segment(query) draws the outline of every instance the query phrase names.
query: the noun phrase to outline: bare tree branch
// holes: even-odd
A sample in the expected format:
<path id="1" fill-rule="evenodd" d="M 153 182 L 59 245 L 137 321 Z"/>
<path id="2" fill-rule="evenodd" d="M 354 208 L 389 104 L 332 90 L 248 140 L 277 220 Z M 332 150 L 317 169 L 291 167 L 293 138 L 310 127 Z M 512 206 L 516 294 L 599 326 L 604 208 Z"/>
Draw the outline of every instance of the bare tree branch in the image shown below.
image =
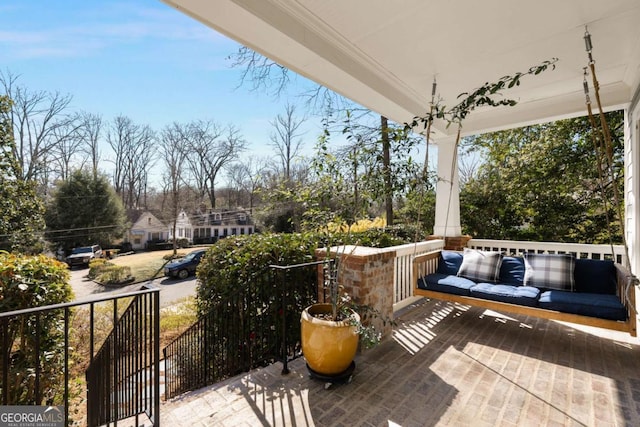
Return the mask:
<path id="1" fill-rule="evenodd" d="M 113 184 L 116 191 L 121 197 L 125 207 L 129 209 L 140 207 L 145 201 L 140 200 L 146 193 L 148 182 L 148 172 L 156 160 L 154 145 L 156 141 L 155 133 L 149 126 L 135 124 L 129 117 L 117 116 L 114 120 L 107 132 L 107 141 L 115 156 L 111 161 L 114 165 Z"/>
<path id="2" fill-rule="evenodd" d="M 263 184 L 267 161 L 264 159 L 259 159 L 253 156 L 250 156 L 243 161 L 231 164 L 227 168 L 227 172 L 231 182 L 248 195 L 249 209 L 251 216 L 253 213 L 253 208 L 255 204 L 256 193 Z"/>
<path id="3" fill-rule="evenodd" d="M 287 103 L 284 115 L 278 115 L 274 121 L 270 122 L 274 129 L 270 137 L 271 142 L 270 146 L 276 150 L 275 154 L 280 163 L 281 171 L 285 181 L 289 182 L 291 178 L 291 169 L 302 148 L 302 141 L 299 137 L 303 135 L 299 131 L 300 126 L 304 123 L 305 119 L 297 119 L 295 115 L 295 107 Z"/>
<path id="4" fill-rule="evenodd" d="M 40 91 L 32 92 L 23 87 L 17 85 L 19 76 L 8 72 L 4 73 L 0 71 L 0 84 L 4 91 L 13 101 L 13 106 L 8 113 L 3 113 L 4 117 L 12 122 L 15 142 L 14 154 L 22 171 L 21 179 L 28 180 L 36 180 L 42 175 L 46 174 L 47 162 L 51 157 L 51 152 L 59 142 L 59 137 L 65 137 L 63 132 L 58 132 L 58 128 L 66 126 L 71 118 L 65 113 L 72 99 L 70 95 Z"/>
<path id="5" fill-rule="evenodd" d="M 161 133 L 160 148 L 160 154 L 165 167 L 165 173 L 163 177 L 165 186 L 169 190 L 171 218 L 172 222 L 173 248 L 175 254 L 177 250 L 177 242 L 176 235 L 177 220 L 181 203 L 180 195 L 183 184 L 183 170 L 186 166 L 186 162 L 187 152 L 186 148 L 188 144 L 186 137 L 188 131 L 186 126 L 176 123 L 174 123 L 164 128 Z"/>
<path id="6" fill-rule="evenodd" d="M 99 143 L 102 132 L 103 121 L 101 115 L 84 112 L 85 113 L 81 113 L 82 126 L 81 128 L 80 139 L 83 145 L 83 151 L 88 157 L 90 161 L 94 179 L 97 179 L 98 173 L 98 166 L 101 156 L 99 148 Z"/>
<path id="7" fill-rule="evenodd" d="M 290 82 L 289 75 L 289 70 L 285 67 L 273 61 L 246 47 L 242 46 L 233 54 L 228 57 L 232 62 L 232 68 L 242 68 L 241 80 L 237 87 L 250 83 L 253 91 L 263 90 L 275 97 L 279 97 Z"/>
<path id="8" fill-rule="evenodd" d="M 198 190 L 201 196 L 207 195 L 212 208 L 216 208 L 216 199 L 215 192 L 216 180 L 223 167 L 236 160 L 239 153 L 245 150 L 246 144 L 238 129 L 232 125 L 222 128 L 213 121 L 197 121 L 189 124 L 186 129 L 186 140 L 189 150 L 187 158 L 192 173 L 196 181 Z"/>

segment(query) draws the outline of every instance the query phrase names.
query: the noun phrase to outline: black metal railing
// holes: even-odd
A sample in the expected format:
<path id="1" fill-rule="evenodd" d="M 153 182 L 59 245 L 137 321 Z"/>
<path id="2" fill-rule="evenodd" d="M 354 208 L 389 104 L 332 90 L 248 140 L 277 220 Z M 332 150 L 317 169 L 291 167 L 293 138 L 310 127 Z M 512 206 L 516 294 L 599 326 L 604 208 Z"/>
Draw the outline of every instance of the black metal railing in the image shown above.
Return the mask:
<path id="1" fill-rule="evenodd" d="M 92 358 L 86 373 L 87 387 L 87 421 L 90 426 L 103 425 L 144 414 L 155 425 L 159 425 L 160 381 L 160 349 L 159 342 L 160 320 L 159 292 L 142 292 L 134 295 L 128 294 L 133 298 L 122 315 L 118 319 L 118 300 L 113 301 L 113 317 L 115 326 L 98 351 Z"/>
<path id="2" fill-rule="evenodd" d="M 224 379 L 276 361 L 283 361 L 283 373 L 287 373 L 287 362 L 301 354 L 299 339 L 300 333 L 300 315 L 303 309 L 317 301 L 318 287 L 318 269 L 323 261 L 287 266 L 272 266 L 269 272 L 226 298 L 217 302 L 207 313 L 163 350 L 165 365 L 165 398 L 169 399 L 183 393 L 216 383 Z"/>
<path id="3" fill-rule="evenodd" d="M 112 301 L 114 307 L 112 324 L 118 325 L 129 321 L 129 329 L 120 333 L 120 349 L 126 339 L 126 347 L 140 349 L 142 353 L 153 356 L 146 358 L 147 364 L 141 363 L 137 365 L 115 364 L 115 368 L 108 376 L 119 379 L 134 378 L 126 373 L 141 367 L 140 372 L 150 369 L 147 378 L 154 378 L 152 389 L 139 394 L 136 400 L 137 410 L 127 407 L 110 407 L 115 418 L 123 419 L 134 412 L 146 413 L 151 421 L 159 420 L 159 330 L 158 316 L 159 289 L 144 286 L 142 290 L 88 301 L 66 303 L 0 313 L 1 370 L 0 375 L 0 400 L 2 405 L 39 405 L 64 406 L 65 425 L 71 424 L 70 409 L 72 397 L 71 383 L 74 379 L 70 367 L 84 363 L 79 350 L 71 348 L 71 340 L 88 342 L 89 348 L 85 359 L 92 359 L 95 364 L 98 356 L 94 357 L 94 343 L 104 331 L 96 327 L 94 316 L 95 307 Z M 137 306 L 138 316 L 133 316 L 126 314 L 118 318 L 118 300 L 134 298 L 132 304 Z M 87 385 L 88 390 L 86 403 L 88 411 L 103 411 L 99 407 L 107 402 L 95 400 L 95 382 Z M 100 371 L 98 376 L 108 374 L 102 367 L 89 368 Z M 86 424 L 93 425 L 105 424 L 88 419 Z M 88 319 L 78 317 L 80 312 L 83 317 L 88 306 L 89 312 Z M 111 390 L 111 396 L 119 396 L 119 391 Z M 81 331 L 88 333 L 87 337 L 78 337 Z M 136 324 L 134 320 L 124 320 L 136 318 L 143 323 Z M 72 323 L 72 318 L 81 324 Z"/>

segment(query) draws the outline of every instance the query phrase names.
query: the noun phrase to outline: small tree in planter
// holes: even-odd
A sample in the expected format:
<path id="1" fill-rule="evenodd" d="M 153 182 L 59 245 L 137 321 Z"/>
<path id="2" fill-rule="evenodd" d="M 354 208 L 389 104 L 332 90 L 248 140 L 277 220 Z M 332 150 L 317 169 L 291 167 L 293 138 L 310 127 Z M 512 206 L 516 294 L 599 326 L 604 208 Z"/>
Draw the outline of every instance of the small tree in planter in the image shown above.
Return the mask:
<path id="1" fill-rule="evenodd" d="M 331 249 L 336 243 L 336 236 L 342 223 L 342 212 L 355 219 L 355 215 L 349 215 L 349 206 L 342 205 L 339 210 L 328 201 L 335 200 L 348 200 L 348 197 L 339 197 L 347 192 L 345 182 L 336 165 L 336 161 L 326 148 L 326 138 L 326 134 L 320 141 L 318 152 L 312 167 L 317 173 L 317 181 L 299 196 L 306 209 L 303 215 L 303 225 L 306 229 L 323 232 L 325 236 L 326 256 L 322 271 L 323 287 L 329 297 L 329 302 L 316 304 L 306 308 L 301 315 L 301 340 L 302 350 L 311 373 L 324 379 L 350 379 L 355 366 L 353 362 L 359 343 L 364 347 L 371 347 L 379 342 L 381 334 L 366 324 L 366 319 L 377 313 L 370 307 L 356 304 L 339 284 L 339 278 L 343 264 L 339 258 L 350 256 L 346 251 L 347 246 L 339 246 L 337 253 Z M 353 205 L 351 214 L 359 208 Z"/>

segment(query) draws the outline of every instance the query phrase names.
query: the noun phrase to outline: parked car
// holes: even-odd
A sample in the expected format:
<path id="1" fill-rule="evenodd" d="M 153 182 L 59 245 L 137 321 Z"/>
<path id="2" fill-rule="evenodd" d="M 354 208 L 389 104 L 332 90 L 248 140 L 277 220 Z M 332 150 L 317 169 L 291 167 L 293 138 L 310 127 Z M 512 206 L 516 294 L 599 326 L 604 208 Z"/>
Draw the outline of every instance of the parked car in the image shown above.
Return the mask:
<path id="1" fill-rule="evenodd" d="M 164 275 L 167 277 L 186 279 L 189 275 L 194 274 L 200 261 L 207 249 L 200 249 L 191 252 L 183 258 L 173 261 L 165 266 L 164 271 Z"/>
<path id="2" fill-rule="evenodd" d="M 91 246 L 87 246 L 74 248 L 69 256 L 67 256 L 66 261 L 70 268 L 72 268 L 75 266 L 83 266 L 87 267 L 92 260 L 94 259 L 103 257 L 103 253 L 102 248 L 98 245 L 93 245 Z"/>

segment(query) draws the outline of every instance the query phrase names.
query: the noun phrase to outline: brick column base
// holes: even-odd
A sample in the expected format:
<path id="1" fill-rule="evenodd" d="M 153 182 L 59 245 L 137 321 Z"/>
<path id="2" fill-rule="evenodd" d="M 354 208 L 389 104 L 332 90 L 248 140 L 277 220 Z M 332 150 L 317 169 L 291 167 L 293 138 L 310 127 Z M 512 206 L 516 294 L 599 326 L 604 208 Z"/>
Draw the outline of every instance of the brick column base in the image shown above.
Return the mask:
<path id="1" fill-rule="evenodd" d="M 462 251 L 467 245 L 468 241 L 472 239 L 472 236 L 464 235 L 465 236 L 444 237 L 445 245 L 444 250 L 449 250 Z M 438 239 L 442 240 L 444 238 L 441 236 L 437 236 L 433 235 L 427 237 L 427 240 L 434 240 Z"/>
<path id="2" fill-rule="evenodd" d="M 331 249 L 333 257 L 338 251 L 341 260 L 339 269 L 338 282 L 357 304 L 367 305 L 378 311 L 379 317 L 368 320 L 383 334 L 383 339 L 390 337 L 392 329 L 390 322 L 385 323 L 384 319 L 393 320 L 394 288 L 394 262 L 396 255 L 395 250 L 348 246 Z M 323 248 L 315 251 L 316 259 L 321 260 L 325 258 L 326 252 Z"/>

